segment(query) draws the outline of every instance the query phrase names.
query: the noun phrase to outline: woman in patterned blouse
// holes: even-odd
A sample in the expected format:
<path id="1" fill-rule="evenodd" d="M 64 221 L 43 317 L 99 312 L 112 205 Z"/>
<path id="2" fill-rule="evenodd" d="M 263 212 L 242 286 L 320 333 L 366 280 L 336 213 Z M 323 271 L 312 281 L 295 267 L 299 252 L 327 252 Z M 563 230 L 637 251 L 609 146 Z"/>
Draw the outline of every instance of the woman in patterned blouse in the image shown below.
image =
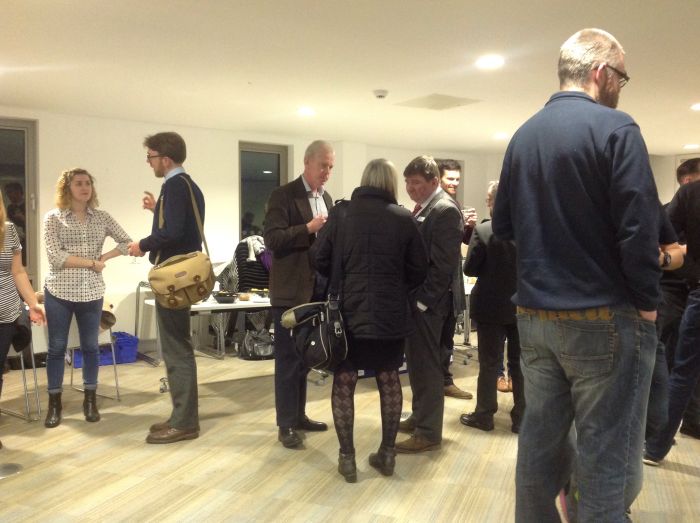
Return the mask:
<path id="1" fill-rule="evenodd" d="M 38 305 L 36 296 L 21 260 L 21 253 L 22 249 L 19 237 L 14 224 L 6 221 L 7 217 L 2 195 L 0 192 L 0 244 L 3 248 L 0 252 L 0 394 L 2 390 L 3 379 L 2 373 L 11 342 L 17 331 L 16 321 L 22 312 L 22 304 L 19 293 L 29 306 L 30 319 L 37 324 L 43 324 L 45 319 L 43 309 Z"/>
<path id="2" fill-rule="evenodd" d="M 60 424 L 62 407 L 61 400 L 65 354 L 71 321 L 74 314 L 77 322 L 83 359 L 83 378 L 85 393 L 83 408 L 85 419 L 90 422 L 99 421 L 100 417 L 96 404 L 96 394 L 99 356 L 98 335 L 105 285 L 101 274 L 108 259 L 127 254 L 127 246 L 131 239 L 122 228 L 107 212 L 96 209 L 98 202 L 92 175 L 83 169 L 76 168 L 62 172 L 58 180 L 56 194 L 57 208 L 48 212 L 44 219 L 44 236 L 50 269 L 45 281 L 45 305 L 49 336 L 47 366 L 49 405 L 45 426 L 51 428 Z M 115 248 L 103 254 L 102 249 L 107 236 L 111 237 L 119 244 Z"/>

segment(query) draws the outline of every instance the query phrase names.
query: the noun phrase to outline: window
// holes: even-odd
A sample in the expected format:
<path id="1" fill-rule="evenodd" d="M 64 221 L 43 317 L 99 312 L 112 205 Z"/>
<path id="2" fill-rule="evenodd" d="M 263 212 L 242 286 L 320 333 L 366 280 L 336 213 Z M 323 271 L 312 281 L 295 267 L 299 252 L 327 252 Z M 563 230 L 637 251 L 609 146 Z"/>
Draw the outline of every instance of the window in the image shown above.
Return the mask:
<path id="1" fill-rule="evenodd" d="M 36 214 L 35 177 L 35 145 L 36 137 L 35 122 L 0 118 L 0 184 L 7 213 L 7 219 L 15 224 L 23 248 L 22 253 L 22 261 L 27 268 L 30 279 L 36 288 L 37 269 L 38 265 L 37 254 L 37 239 L 39 232 Z"/>
<path id="2" fill-rule="evenodd" d="M 286 180 L 288 150 L 286 146 L 246 143 L 240 142 L 239 147 L 240 169 L 241 180 L 240 233 L 241 239 L 251 235 L 262 235 L 266 204 L 271 192 L 280 185 L 283 174 Z"/>

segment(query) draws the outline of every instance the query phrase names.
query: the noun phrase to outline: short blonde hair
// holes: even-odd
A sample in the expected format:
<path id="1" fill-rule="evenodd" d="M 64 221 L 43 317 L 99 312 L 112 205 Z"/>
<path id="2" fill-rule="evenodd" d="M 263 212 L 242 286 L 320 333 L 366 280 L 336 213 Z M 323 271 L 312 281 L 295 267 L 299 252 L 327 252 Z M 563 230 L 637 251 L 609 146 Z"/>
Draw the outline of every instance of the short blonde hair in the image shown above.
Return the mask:
<path id="1" fill-rule="evenodd" d="M 493 180 L 488 183 L 487 193 L 487 197 L 492 198 L 494 201 L 496 196 L 499 184 L 499 180 Z"/>
<path id="2" fill-rule="evenodd" d="M 57 207 L 63 210 L 70 208 L 72 200 L 70 185 L 73 179 L 77 175 L 88 175 L 92 186 L 92 192 L 91 197 L 87 204 L 89 208 L 94 209 L 99 205 L 95 187 L 95 179 L 87 170 L 80 168 L 73 168 L 62 172 L 58 179 L 56 187 L 56 195 L 55 200 Z"/>
<path id="3" fill-rule="evenodd" d="M 396 168 L 392 162 L 382 158 L 372 160 L 368 163 L 363 172 L 360 185 L 363 186 L 372 187 L 384 190 L 390 193 L 395 201 L 397 198 L 398 174 Z"/>
<path id="4" fill-rule="evenodd" d="M 619 67 L 620 61 L 625 51 L 615 37 L 604 30 L 593 28 L 588 28 L 577 32 L 568 39 L 561 47 L 558 65 L 558 73 L 561 89 L 568 86 L 585 87 L 588 80 L 589 73 L 599 65 L 605 63 Z"/>

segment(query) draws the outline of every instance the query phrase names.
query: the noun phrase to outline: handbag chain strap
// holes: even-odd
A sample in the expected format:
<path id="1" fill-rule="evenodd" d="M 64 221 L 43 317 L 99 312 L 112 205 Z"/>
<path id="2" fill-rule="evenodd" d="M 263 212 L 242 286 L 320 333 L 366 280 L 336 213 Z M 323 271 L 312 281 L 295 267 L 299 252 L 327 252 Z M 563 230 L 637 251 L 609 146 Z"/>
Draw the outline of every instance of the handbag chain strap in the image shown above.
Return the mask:
<path id="1" fill-rule="evenodd" d="M 208 245 L 204 234 L 203 227 L 200 213 L 190 182 L 184 177 L 180 177 L 186 184 L 189 190 L 192 205 L 197 225 L 201 240 L 204 244 L 205 250 L 208 257 L 209 255 Z M 164 203 L 164 198 L 161 194 L 160 200 L 158 229 L 162 229 L 165 223 L 163 211 Z M 159 263 L 161 251 L 159 250 L 156 257 L 155 266 Z"/>

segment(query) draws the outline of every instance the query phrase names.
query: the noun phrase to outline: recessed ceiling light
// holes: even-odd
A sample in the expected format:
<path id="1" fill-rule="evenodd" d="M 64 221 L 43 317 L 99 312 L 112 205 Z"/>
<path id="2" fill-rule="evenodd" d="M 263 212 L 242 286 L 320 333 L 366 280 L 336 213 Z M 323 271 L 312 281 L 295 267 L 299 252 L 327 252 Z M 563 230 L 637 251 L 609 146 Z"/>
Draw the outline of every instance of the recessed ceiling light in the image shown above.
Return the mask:
<path id="1" fill-rule="evenodd" d="M 262 170 L 263 174 L 272 174 L 272 171 L 268 170 L 263 170 L 263 172 Z"/>
<path id="2" fill-rule="evenodd" d="M 688 150 L 695 150 L 700 149 L 700 144 L 687 144 L 683 146 L 683 149 Z"/>
<path id="3" fill-rule="evenodd" d="M 700 111 L 700 103 L 696 103 L 696 104 L 691 105 L 690 109 L 694 111 Z"/>
<path id="4" fill-rule="evenodd" d="M 493 54 L 488 54 L 480 57 L 476 60 L 475 65 L 478 68 L 484 70 L 492 70 L 501 68 L 504 64 L 504 59 L 501 55 Z"/>
<path id="5" fill-rule="evenodd" d="M 498 132 L 493 135 L 493 139 L 496 140 L 506 140 L 509 138 L 509 134 L 505 132 Z"/>
<path id="6" fill-rule="evenodd" d="M 314 109 L 310 107 L 307 106 L 303 106 L 299 108 L 297 112 L 299 116 L 306 117 L 311 117 L 316 115 L 316 113 Z"/>

